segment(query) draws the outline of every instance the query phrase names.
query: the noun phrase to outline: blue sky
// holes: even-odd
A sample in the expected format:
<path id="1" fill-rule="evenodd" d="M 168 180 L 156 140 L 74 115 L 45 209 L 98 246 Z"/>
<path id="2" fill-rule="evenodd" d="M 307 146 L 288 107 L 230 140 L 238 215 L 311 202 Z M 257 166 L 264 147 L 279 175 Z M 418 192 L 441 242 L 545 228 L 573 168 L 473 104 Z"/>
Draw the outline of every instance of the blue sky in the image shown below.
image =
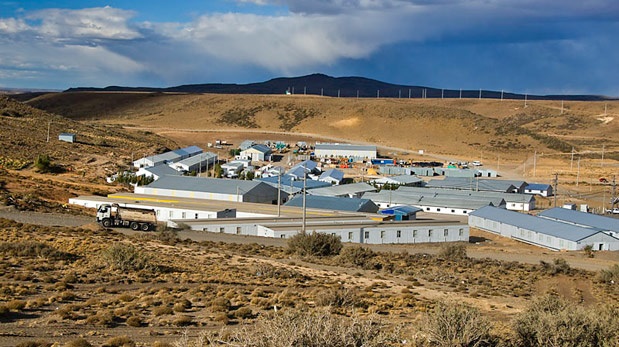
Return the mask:
<path id="1" fill-rule="evenodd" d="M 593 94 L 619 96 L 619 1 L 609 0 L 242 0 L 59 1 L 39 0 L 20 1 L 0 0 L 0 87 L 61 89 L 79 86 L 171 86 L 194 83 L 252 83 L 283 76 L 297 76 L 319 72 L 335 76 L 361 76 L 393 83 L 456 89 L 488 89 L 541 94 Z"/>

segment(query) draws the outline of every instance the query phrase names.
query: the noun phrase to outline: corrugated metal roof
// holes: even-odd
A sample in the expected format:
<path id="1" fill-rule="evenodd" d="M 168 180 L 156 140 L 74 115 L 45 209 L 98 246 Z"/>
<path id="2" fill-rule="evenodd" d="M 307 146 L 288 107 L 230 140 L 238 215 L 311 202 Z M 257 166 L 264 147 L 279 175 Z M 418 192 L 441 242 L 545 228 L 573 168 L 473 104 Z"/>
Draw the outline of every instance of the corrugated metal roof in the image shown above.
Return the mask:
<path id="1" fill-rule="evenodd" d="M 201 162 L 205 162 L 217 157 L 217 154 L 210 152 L 205 152 L 207 153 L 203 153 L 195 155 L 177 162 L 175 163 L 178 164 L 183 164 L 188 166 L 192 166 L 200 163 Z"/>
<path id="2" fill-rule="evenodd" d="M 359 145 L 347 144 L 325 143 L 315 143 L 315 150 L 331 150 L 364 151 L 376 151 L 376 146 L 368 145 Z"/>
<path id="3" fill-rule="evenodd" d="M 252 150 L 252 149 L 260 152 L 264 154 L 271 152 L 270 146 L 269 148 L 268 146 L 261 144 L 255 144 L 246 150 Z"/>
<path id="4" fill-rule="evenodd" d="M 398 187 L 397 193 L 429 196 L 454 197 L 456 196 L 463 197 L 465 196 L 480 200 L 487 199 L 500 198 L 504 199 L 506 203 L 532 203 L 535 199 L 531 194 L 512 193 L 508 193 L 489 191 L 459 190 L 453 189 L 426 187 Z"/>
<path id="5" fill-rule="evenodd" d="M 579 225 L 586 227 L 610 231 L 619 232 L 619 219 L 612 218 L 593 214 L 574 210 L 573 210 L 558 207 L 543 211 L 539 215 L 540 217 L 562 221 Z"/>
<path id="6" fill-rule="evenodd" d="M 487 219 L 514 226 L 520 228 L 563 239 L 576 242 L 601 232 L 601 229 L 587 228 L 535 216 L 493 207 L 488 206 L 474 211 L 469 215 Z"/>
<path id="7" fill-rule="evenodd" d="M 324 196 L 320 196 L 306 195 L 306 208 L 342 211 L 363 212 L 374 213 L 378 211 L 378 206 L 368 199 L 348 198 L 343 198 Z M 285 204 L 285 206 L 291 206 L 302 207 L 303 195 L 297 195 Z"/>
<path id="8" fill-rule="evenodd" d="M 399 176 L 383 177 L 385 178 L 376 179 L 375 182 L 380 183 L 389 183 L 389 181 L 397 182 L 395 183 L 397 184 L 410 184 L 419 183 L 423 181 L 422 179 L 416 176 L 410 175 L 397 175 Z"/>
<path id="9" fill-rule="evenodd" d="M 505 200 L 498 198 L 480 200 L 468 197 L 461 197 L 457 196 L 447 197 L 440 197 L 405 194 L 401 194 L 396 191 L 384 191 L 376 193 L 369 192 L 364 194 L 363 197 L 371 200 L 377 203 L 381 203 L 400 204 L 412 206 L 430 206 L 442 208 L 453 208 L 470 210 L 474 210 L 488 205 L 501 206 L 505 204 Z"/>
<path id="10" fill-rule="evenodd" d="M 541 190 L 539 191 L 547 190 L 552 186 L 549 184 L 529 183 L 525 188 L 525 189 L 530 190 Z"/>
<path id="11" fill-rule="evenodd" d="M 336 169 L 329 169 L 321 174 L 319 178 L 319 180 L 325 179 L 328 178 L 332 178 L 339 181 L 343 180 L 345 174 L 341 171 Z"/>
<path id="12" fill-rule="evenodd" d="M 343 184 L 310 190 L 308 194 L 324 196 L 330 196 L 353 195 L 365 192 L 376 191 L 376 188 L 366 183 L 354 183 L 350 184 Z"/>
<path id="13" fill-rule="evenodd" d="M 471 190 L 490 191 L 505 192 L 512 191 L 520 186 L 514 186 L 515 181 L 495 180 L 491 180 L 475 178 L 457 177 L 447 177 L 443 180 L 438 180 L 434 179 L 429 181 L 427 185 L 428 187 L 449 189 L 460 189 Z"/>
<path id="14" fill-rule="evenodd" d="M 383 209 L 379 212 L 382 214 L 395 215 L 393 214 L 408 215 L 413 214 L 421 211 L 423 210 L 417 207 L 404 205 L 405 206 L 397 206 L 384 209 Z"/>
<path id="15" fill-rule="evenodd" d="M 176 170 L 175 170 L 166 164 L 161 164 L 151 167 L 143 168 L 141 169 L 147 171 L 154 175 L 159 177 L 160 178 L 167 175 L 178 176 L 182 175 L 181 173 Z"/>
<path id="16" fill-rule="evenodd" d="M 193 145 L 180 149 L 187 155 L 191 156 L 202 153 L 203 151 L 203 149 L 197 146 Z"/>
<path id="17" fill-rule="evenodd" d="M 231 194 L 236 195 L 237 191 L 241 196 L 249 192 L 256 189 L 264 189 L 264 185 L 271 189 L 276 189 L 263 182 L 255 181 L 239 180 L 182 176 L 165 176 L 157 180 L 146 186 L 148 188 L 165 189 L 202 192 L 225 194 Z"/>
<path id="18" fill-rule="evenodd" d="M 295 180 L 295 177 L 288 175 L 281 175 L 281 186 L 282 190 L 289 192 L 297 192 L 302 189 L 304 184 L 302 180 Z M 325 187 L 329 187 L 332 185 L 327 182 L 317 181 L 308 179 L 305 184 L 307 190 Z M 253 180 L 267 183 L 272 186 L 277 187 L 278 183 L 278 176 L 274 176 L 270 177 L 257 178 Z M 291 187 L 298 188 L 296 189 L 288 189 Z"/>

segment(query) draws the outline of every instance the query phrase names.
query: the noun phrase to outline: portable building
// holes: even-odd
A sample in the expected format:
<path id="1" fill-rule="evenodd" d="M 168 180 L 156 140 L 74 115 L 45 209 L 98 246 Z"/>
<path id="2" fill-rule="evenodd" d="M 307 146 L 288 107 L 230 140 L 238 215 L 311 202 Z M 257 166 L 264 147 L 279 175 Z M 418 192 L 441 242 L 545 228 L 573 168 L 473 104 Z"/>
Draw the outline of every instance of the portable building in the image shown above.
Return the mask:
<path id="1" fill-rule="evenodd" d="M 262 144 L 256 144 L 245 150 L 241 151 L 239 156 L 241 159 L 245 159 L 253 161 L 269 161 L 271 156 L 272 151 L 270 147 Z"/>
<path id="2" fill-rule="evenodd" d="M 537 215 L 540 217 L 550 219 L 580 226 L 590 228 L 599 229 L 610 235 L 615 237 L 619 235 L 619 219 L 598 215 L 590 213 L 557 207 L 543 211 Z"/>
<path id="3" fill-rule="evenodd" d="M 554 250 L 581 250 L 590 244 L 595 250 L 619 250 L 619 239 L 604 233 L 602 229 L 588 228 L 535 216 L 488 206 L 477 210 L 469 215 L 469 226 L 527 243 Z"/>
<path id="4" fill-rule="evenodd" d="M 549 184 L 529 183 L 531 184 L 526 185 L 524 192 L 526 194 L 539 195 L 545 197 L 551 196 L 554 194 L 552 186 Z"/>
<path id="5" fill-rule="evenodd" d="M 321 174 L 318 180 L 324 182 L 330 183 L 334 185 L 338 185 L 342 182 L 344 178 L 344 174 L 342 171 L 335 169 L 329 169 Z"/>
<path id="6" fill-rule="evenodd" d="M 76 135 L 72 133 L 60 133 L 58 139 L 61 141 L 72 143 L 76 142 Z"/>
<path id="7" fill-rule="evenodd" d="M 306 208 L 315 209 L 320 209 L 340 211 L 360 212 L 371 213 L 376 213 L 380 208 L 370 200 L 366 199 L 352 198 L 344 198 L 327 196 L 307 195 L 305 197 L 305 202 Z M 284 205 L 289 206 L 301 207 L 303 203 L 303 195 L 296 195 Z"/>
<path id="8" fill-rule="evenodd" d="M 329 143 L 316 143 L 314 151 L 316 157 L 322 158 L 339 157 L 362 159 L 372 159 L 377 157 L 377 153 L 376 146 L 368 145 L 355 145 L 351 144 Z"/>
<path id="9" fill-rule="evenodd" d="M 371 185 L 366 183 L 360 182 L 361 183 L 342 184 L 340 185 L 314 189 L 308 191 L 308 194 L 320 196 L 342 197 L 355 198 L 360 198 L 364 193 L 376 191 L 377 189 Z"/>

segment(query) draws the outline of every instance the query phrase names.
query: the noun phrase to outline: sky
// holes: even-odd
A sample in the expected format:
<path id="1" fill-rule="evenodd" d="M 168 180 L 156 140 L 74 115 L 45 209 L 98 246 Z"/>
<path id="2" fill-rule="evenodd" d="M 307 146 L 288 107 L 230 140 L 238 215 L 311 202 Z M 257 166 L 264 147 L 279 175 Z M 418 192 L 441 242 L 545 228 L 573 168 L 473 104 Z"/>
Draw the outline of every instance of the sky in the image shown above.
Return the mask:
<path id="1" fill-rule="evenodd" d="M 390 83 L 452 89 L 478 89 L 537 94 L 589 94 L 619 97 L 619 0 L 253 0 L 104 0 L 32 0 L 22 1 L 0 0 L 0 87 L 62 89 L 73 87 L 138 86 L 161 87 L 205 83 L 253 83 L 280 77 L 293 77 L 322 72 L 335 77 L 360 76 Z"/>

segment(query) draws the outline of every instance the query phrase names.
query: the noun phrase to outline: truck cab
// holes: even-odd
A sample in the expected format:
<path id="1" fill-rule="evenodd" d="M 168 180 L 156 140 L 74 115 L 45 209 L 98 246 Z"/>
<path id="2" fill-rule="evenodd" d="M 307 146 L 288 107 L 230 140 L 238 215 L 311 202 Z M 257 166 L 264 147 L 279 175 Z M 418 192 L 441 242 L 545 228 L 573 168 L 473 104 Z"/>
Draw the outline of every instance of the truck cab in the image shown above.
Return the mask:
<path id="1" fill-rule="evenodd" d="M 104 204 L 99 206 L 97 210 L 96 221 L 99 223 L 103 224 L 103 226 L 107 227 L 111 226 L 111 223 L 109 222 L 112 218 L 112 206 L 108 204 Z M 107 223 L 101 222 L 105 220 L 109 221 L 108 222 L 106 226 L 105 224 Z"/>

